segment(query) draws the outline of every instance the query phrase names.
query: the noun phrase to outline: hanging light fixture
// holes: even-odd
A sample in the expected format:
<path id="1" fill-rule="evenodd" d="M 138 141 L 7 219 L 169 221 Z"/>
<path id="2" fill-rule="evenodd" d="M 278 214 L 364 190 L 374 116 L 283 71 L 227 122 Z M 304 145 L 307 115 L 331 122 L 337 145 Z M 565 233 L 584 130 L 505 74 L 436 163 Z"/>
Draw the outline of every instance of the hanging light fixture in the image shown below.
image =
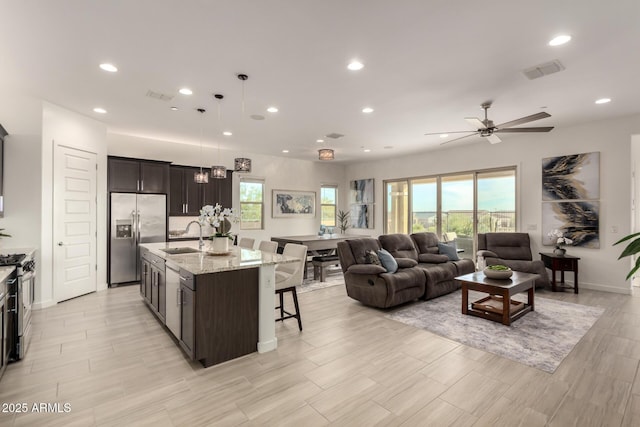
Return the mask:
<path id="1" fill-rule="evenodd" d="M 216 165 L 211 167 L 211 177 L 217 179 L 226 179 L 226 166 Z M 215 94 L 214 96 L 218 101 L 218 122 L 220 125 L 221 119 L 221 113 L 220 108 L 221 100 L 225 97 L 221 94 Z M 221 163 L 220 146 L 218 141 L 218 159 Z"/>
<path id="2" fill-rule="evenodd" d="M 234 172 L 244 172 L 248 173 L 251 172 L 251 159 L 243 157 L 239 157 L 234 159 Z M 244 74 L 237 74 L 238 79 L 242 81 L 242 117 L 244 120 L 245 114 L 245 84 L 244 82 L 248 79 L 248 75 Z"/>
<path id="3" fill-rule="evenodd" d="M 320 149 L 318 150 L 319 160 L 334 160 L 334 151 L 333 149 L 323 148 L 325 149 Z"/>
<path id="4" fill-rule="evenodd" d="M 209 179 L 208 173 L 204 172 L 201 164 L 199 171 L 194 173 L 194 182 L 198 184 L 204 184 L 208 183 Z M 200 128 L 200 160 L 202 163 L 202 147 L 203 133 L 203 129 L 202 118 Z M 202 108 L 198 108 L 197 111 L 203 116 L 206 110 Z"/>

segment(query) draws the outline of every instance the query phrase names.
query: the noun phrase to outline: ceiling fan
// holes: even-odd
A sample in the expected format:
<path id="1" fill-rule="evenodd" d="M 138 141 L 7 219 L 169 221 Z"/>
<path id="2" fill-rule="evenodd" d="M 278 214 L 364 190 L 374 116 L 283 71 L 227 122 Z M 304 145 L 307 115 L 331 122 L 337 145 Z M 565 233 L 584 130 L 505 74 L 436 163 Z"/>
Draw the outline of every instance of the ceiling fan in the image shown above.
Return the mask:
<path id="1" fill-rule="evenodd" d="M 513 128 L 511 127 L 552 116 L 545 112 L 541 112 L 497 125 L 487 117 L 487 111 L 491 106 L 492 102 L 484 102 L 481 106 L 484 110 L 484 121 L 477 118 L 464 118 L 467 122 L 477 129 L 474 131 L 459 131 L 449 132 L 427 133 L 424 135 L 441 135 L 455 133 L 466 133 L 470 134 L 444 142 L 439 145 L 442 145 L 471 136 L 478 135 L 482 137 L 486 137 L 491 144 L 495 144 L 502 141 L 495 133 L 540 132 L 550 132 L 555 127 L 531 127 Z"/>

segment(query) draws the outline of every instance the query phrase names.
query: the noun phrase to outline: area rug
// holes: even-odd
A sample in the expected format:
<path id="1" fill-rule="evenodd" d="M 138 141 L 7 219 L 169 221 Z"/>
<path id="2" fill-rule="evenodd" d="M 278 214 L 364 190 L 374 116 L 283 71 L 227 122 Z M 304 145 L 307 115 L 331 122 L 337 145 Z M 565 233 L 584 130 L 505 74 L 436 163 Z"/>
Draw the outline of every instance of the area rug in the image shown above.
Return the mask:
<path id="1" fill-rule="evenodd" d="M 416 303 L 389 314 L 386 317 L 412 326 L 427 330 L 449 339 L 504 357 L 552 374 L 562 361 L 597 320 L 604 311 L 604 308 L 581 305 L 535 296 L 535 311 L 528 313 L 508 326 L 496 322 L 461 314 L 461 291 L 432 300 Z M 475 301 L 487 295 L 470 291 L 468 301 Z M 526 301 L 526 295 L 522 294 L 513 298 L 522 301 Z"/>
<path id="2" fill-rule="evenodd" d="M 307 278 L 303 280 L 302 285 L 297 287 L 297 293 L 303 293 L 340 285 L 344 286 L 344 278 L 340 267 L 328 267 L 326 277 L 325 276 L 326 281 L 322 282 L 313 279 L 313 268 L 309 269 L 308 270 Z"/>

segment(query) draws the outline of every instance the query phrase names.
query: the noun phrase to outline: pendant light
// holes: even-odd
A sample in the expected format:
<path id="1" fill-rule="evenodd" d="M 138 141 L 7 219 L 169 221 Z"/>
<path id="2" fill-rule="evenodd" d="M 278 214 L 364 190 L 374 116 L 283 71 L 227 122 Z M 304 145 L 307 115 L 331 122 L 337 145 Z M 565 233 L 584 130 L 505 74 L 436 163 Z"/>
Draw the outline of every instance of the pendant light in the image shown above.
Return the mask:
<path id="1" fill-rule="evenodd" d="M 199 171 L 194 173 L 194 182 L 198 184 L 207 184 L 209 180 L 208 173 L 204 172 L 201 164 Z M 204 119 L 202 118 L 200 128 L 200 161 L 201 163 L 203 158 L 202 153 L 203 127 L 202 122 Z M 198 108 L 196 111 L 200 113 L 202 117 L 206 111 L 206 110 L 202 108 Z"/>
<path id="2" fill-rule="evenodd" d="M 320 149 L 318 150 L 319 160 L 334 160 L 334 151 L 335 150 L 326 148 L 324 149 Z"/>
<path id="3" fill-rule="evenodd" d="M 226 179 L 226 166 L 216 165 L 211 167 L 211 177 L 217 179 Z M 218 101 L 218 123 L 221 124 L 221 114 L 220 110 L 221 100 L 225 97 L 221 94 L 215 94 L 214 96 Z M 220 149 L 220 145 L 218 141 L 218 159 L 221 163 Z"/>
<path id="4" fill-rule="evenodd" d="M 240 157 L 234 159 L 234 172 L 240 172 L 247 173 L 251 172 L 251 158 Z M 242 85 L 242 120 L 245 116 L 245 82 L 248 78 L 248 75 L 244 74 L 238 74 L 237 76 L 240 81 L 241 79 Z"/>

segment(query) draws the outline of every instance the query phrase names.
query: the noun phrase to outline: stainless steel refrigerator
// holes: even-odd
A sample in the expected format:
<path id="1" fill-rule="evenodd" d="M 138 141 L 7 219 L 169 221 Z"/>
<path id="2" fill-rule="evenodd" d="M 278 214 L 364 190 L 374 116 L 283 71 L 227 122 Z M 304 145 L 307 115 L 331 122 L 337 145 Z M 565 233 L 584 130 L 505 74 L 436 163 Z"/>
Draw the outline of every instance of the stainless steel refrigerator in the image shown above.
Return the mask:
<path id="1" fill-rule="evenodd" d="M 166 195 L 135 194 L 129 193 L 111 193 L 110 215 L 110 284 L 115 284 L 139 281 L 141 269 L 139 243 L 166 242 Z"/>

